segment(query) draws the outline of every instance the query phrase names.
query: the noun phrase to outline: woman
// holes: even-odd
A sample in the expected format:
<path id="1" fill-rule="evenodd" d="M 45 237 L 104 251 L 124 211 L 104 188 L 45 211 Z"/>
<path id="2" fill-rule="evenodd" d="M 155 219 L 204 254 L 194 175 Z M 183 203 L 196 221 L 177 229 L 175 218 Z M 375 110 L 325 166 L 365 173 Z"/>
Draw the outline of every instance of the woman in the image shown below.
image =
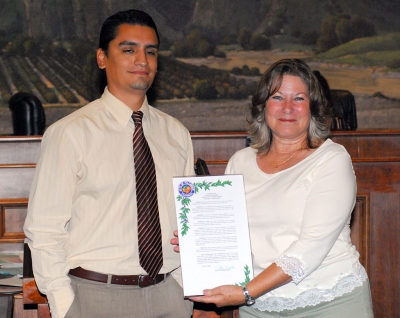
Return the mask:
<path id="1" fill-rule="evenodd" d="M 246 286 L 221 286 L 204 292 L 204 296 L 192 297 L 194 301 L 211 303 L 221 306 L 248 304 L 239 309 L 240 317 L 278 317 L 282 316 L 301 317 L 373 317 L 369 284 L 366 272 L 359 262 L 359 255 L 350 239 L 350 218 L 356 199 L 356 182 L 350 156 L 342 146 L 329 140 L 330 111 L 318 81 L 308 66 L 301 60 L 284 59 L 273 64 L 262 77 L 257 91 L 252 100 L 251 118 L 249 129 L 252 142 L 251 147 L 238 151 L 230 160 L 226 170 L 226 174 L 243 174 L 244 178 L 255 276 Z"/>

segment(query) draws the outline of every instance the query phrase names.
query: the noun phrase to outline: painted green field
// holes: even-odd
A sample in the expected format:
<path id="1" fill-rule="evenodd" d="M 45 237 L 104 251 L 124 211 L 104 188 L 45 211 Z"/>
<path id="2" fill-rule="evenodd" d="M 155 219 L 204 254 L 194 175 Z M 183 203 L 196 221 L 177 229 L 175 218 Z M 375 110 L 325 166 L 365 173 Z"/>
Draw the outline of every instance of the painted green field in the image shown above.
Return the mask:
<path id="1" fill-rule="evenodd" d="M 196 81 L 192 77 L 196 71 L 193 65 L 228 71 L 235 67 L 246 65 L 250 68 L 257 67 L 262 74 L 273 62 L 283 58 L 296 58 L 305 59 L 312 69 L 318 69 L 327 79 L 332 89 L 347 89 L 355 95 L 360 129 L 387 128 L 400 129 L 400 69 L 395 67 L 397 59 L 400 65 L 400 33 L 357 40 L 333 49 L 323 54 L 316 55 L 311 50 L 289 51 L 290 47 L 286 45 L 267 51 L 228 51 L 226 58 L 179 59 L 181 68 L 178 72 L 175 66 L 172 71 L 179 74 L 178 78 L 186 83 Z M 2 57 L 0 61 L 0 104 L 0 134 L 9 134 L 12 130 L 7 102 L 8 98 L 17 91 L 28 90 L 40 96 L 45 101 L 47 125 L 87 102 L 81 70 L 68 60 L 55 58 L 48 60 L 17 57 Z M 235 100 L 227 98 L 207 101 L 198 101 L 192 97 L 183 96 L 165 101 L 157 101 L 156 106 L 180 119 L 191 130 L 243 130 L 250 98 Z M 165 70 L 170 88 L 180 88 L 183 92 L 182 83 L 174 82 L 176 75 L 169 70 Z M 252 80 L 259 80 L 256 76 Z"/>

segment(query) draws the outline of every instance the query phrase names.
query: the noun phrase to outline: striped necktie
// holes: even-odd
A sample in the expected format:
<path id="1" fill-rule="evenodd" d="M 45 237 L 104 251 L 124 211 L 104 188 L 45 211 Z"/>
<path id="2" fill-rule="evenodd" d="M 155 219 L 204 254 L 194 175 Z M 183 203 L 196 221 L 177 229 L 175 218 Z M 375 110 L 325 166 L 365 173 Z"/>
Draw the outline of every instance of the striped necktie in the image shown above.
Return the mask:
<path id="1" fill-rule="evenodd" d="M 135 170 L 136 186 L 138 233 L 139 261 L 142 268 L 153 278 L 157 275 L 163 265 L 162 246 L 162 237 L 159 217 L 157 193 L 156 172 L 152 155 L 150 149 L 143 133 L 142 122 L 143 113 L 141 111 L 133 112 L 132 118 L 135 124 L 135 130 L 133 136 L 133 151 Z"/>

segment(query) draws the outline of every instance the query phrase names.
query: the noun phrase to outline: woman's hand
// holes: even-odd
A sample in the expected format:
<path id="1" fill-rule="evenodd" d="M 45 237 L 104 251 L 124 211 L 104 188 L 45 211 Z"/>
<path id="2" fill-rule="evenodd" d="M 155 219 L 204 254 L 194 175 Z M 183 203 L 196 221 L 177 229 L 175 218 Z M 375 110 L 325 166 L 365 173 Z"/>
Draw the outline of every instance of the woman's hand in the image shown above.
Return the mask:
<path id="1" fill-rule="evenodd" d="M 280 267 L 273 263 L 253 279 L 246 285 L 251 297 L 256 298 L 276 288 L 286 284 L 292 281 L 291 276 L 287 275 Z M 189 297 L 192 301 L 205 303 L 213 303 L 218 307 L 243 305 L 245 302 L 245 297 L 241 286 L 231 285 L 224 285 L 211 289 L 203 290 L 204 296 Z"/>
<path id="2" fill-rule="evenodd" d="M 217 307 L 232 306 L 240 305 L 245 303 L 245 298 L 242 289 L 242 287 L 233 285 L 225 285 L 210 289 L 204 290 L 204 296 L 200 296 L 190 297 L 191 301 L 206 303 L 214 303 Z"/>
<path id="3" fill-rule="evenodd" d="M 170 242 L 172 245 L 176 245 L 173 248 L 175 252 L 180 252 L 179 243 L 178 232 L 176 229 L 173 233 L 173 234 L 175 237 L 170 240 Z"/>

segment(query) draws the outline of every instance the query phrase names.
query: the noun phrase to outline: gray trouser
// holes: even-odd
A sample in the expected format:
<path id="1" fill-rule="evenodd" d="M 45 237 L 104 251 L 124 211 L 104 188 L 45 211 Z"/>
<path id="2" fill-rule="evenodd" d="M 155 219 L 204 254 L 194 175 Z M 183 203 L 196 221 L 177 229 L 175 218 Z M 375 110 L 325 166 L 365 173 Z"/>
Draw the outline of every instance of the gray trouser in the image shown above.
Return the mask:
<path id="1" fill-rule="evenodd" d="M 324 302 L 314 306 L 308 306 L 304 308 L 297 308 L 293 310 L 284 310 L 280 312 L 274 312 L 262 311 L 249 307 L 242 306 L 239 311 L 239 318 L 273 318 L 282 317 L 305 318 L 373 318 L 372 302 L 371 297 L 369 281 L 367 279 L 361 287 L 356 287 L 353 291 L 345 294 L 329 302 Z"/>
<path id="2" fill-rule="evenodd" d="M 164 281 L 152 286 L 141 288 L 137 286 L 129 286 L 100 283 L 79 278 L 70 275 L 71 281 L 71 285 L 75 294 L 75 298 L 70 308 L 67 313 L 66 318 L 129 318 L 133 317 L 144 318 L 154 318 L 158 317 L 167 318 L 190 318 L 193 310 L 193 305 L 191 301 L 184 299 L 182 289 L 172 276 L 168 276 Z"/>

